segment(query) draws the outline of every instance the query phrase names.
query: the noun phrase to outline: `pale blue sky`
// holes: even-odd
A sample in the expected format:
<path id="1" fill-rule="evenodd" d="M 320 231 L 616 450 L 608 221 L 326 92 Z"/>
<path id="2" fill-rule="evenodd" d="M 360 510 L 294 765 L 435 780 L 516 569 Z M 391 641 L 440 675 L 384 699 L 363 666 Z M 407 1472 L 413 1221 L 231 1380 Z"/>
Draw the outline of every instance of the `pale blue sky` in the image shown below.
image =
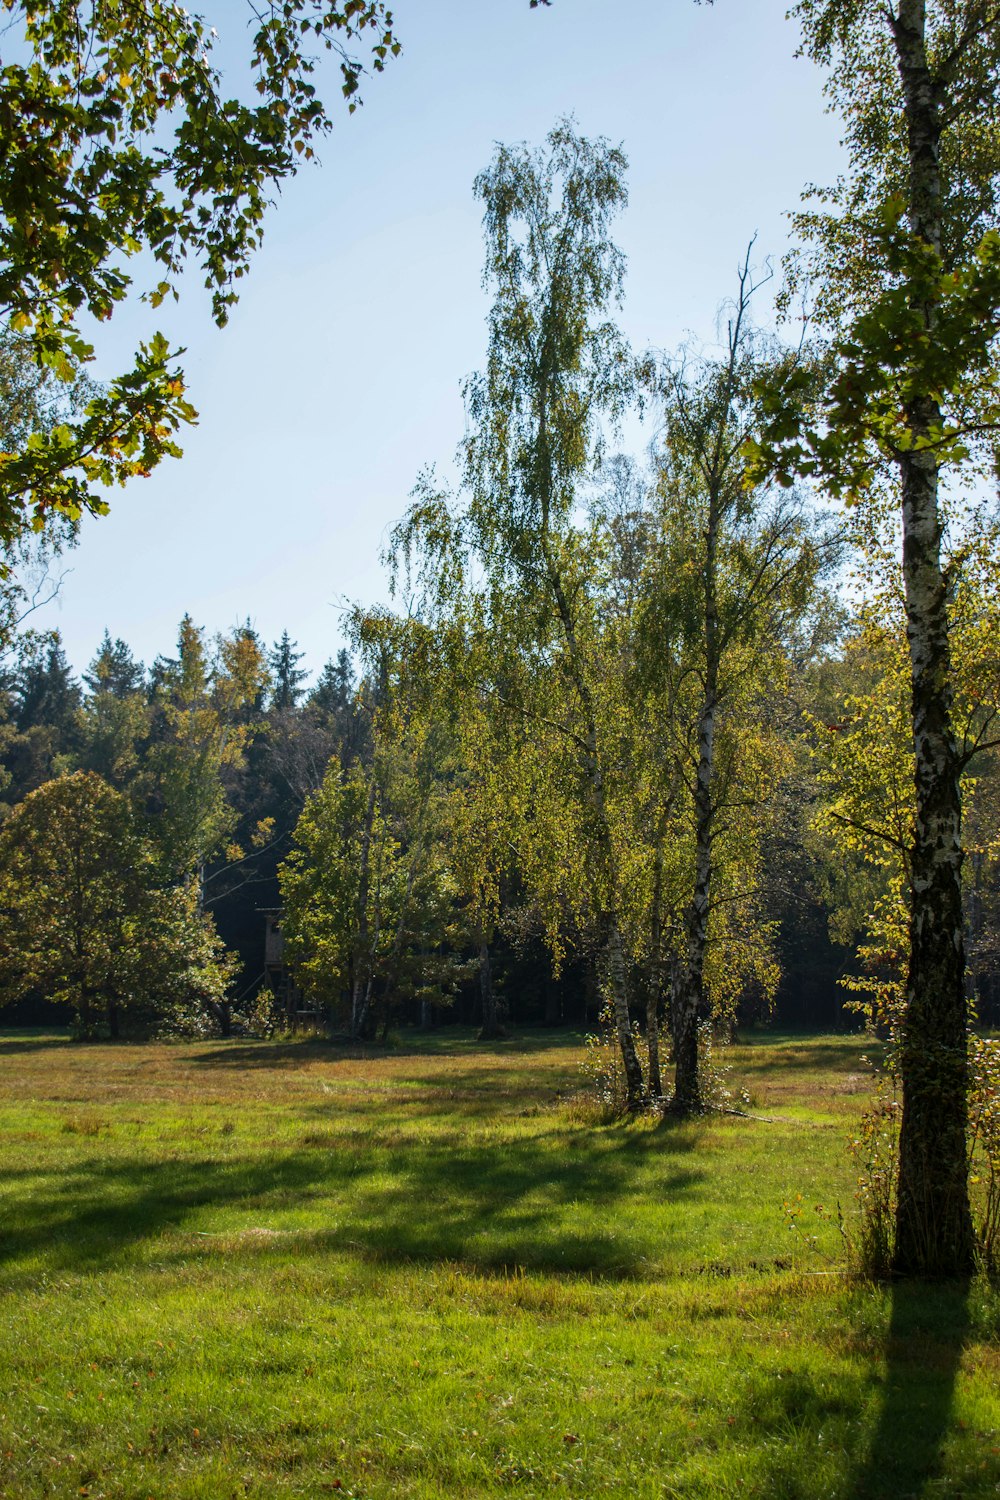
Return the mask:
<path id="1" fill-rule="evenodd" d="M 385 596 L 379 550 L 421 467 L 433 462 L 447 469 L 463 427 L 461 382 L 484 357 L 486 297 L 481 288 L 480 210 L 470 188 L 497 140 L 540 142 L 557 117 L 572 111 L 582 132 L 622 142 L 630 161 L 630 203 L 617 234 L 630 262 L 623 326 L 636 347 L 672 348 L 689 332 L 711 339 L 718 305 L 733 289 L 736 264 L 755 231 L 760 255 L 780 256 L 787 243 L 787 215 L 807 182 L 831 180 L 839 159 L 836 122 L 823 111 L 820 76 L 807 61 L 794 59 L 796 36 L 780 0 L 720 0 L 711 8 L 682 0 L 557 0 L 551 9 L 529 10 L 527 0 L 398 0 L 393 8 L 405 51 L 381 77 L 366 81 L 364 109 L 341 119 L 322 149 L 323 162 L 287 186 L 268 224 L 265 243 L 227 330 L 216 331 L 193 279 L 178 309 L 126 309 L 113 324 L 98 374 L 125 367 L 135 337 L 158 326 L 188 348 L 185 364 L 201 425 L 184 435 L 185 457 L 113 496 L 111 516 L 87 523 L 59 601 L 35 622 L 61 628 L 71 661 L 82 668 L 106 627 L 146 660 L 170 650 L 183 612 L 215 631 L 249 616 L 269 643 L 287 627 L 314 672 L 339 644 L 339 602 Z M 237 0 L 203 8 L 227 43 L 242 12 Z"/>

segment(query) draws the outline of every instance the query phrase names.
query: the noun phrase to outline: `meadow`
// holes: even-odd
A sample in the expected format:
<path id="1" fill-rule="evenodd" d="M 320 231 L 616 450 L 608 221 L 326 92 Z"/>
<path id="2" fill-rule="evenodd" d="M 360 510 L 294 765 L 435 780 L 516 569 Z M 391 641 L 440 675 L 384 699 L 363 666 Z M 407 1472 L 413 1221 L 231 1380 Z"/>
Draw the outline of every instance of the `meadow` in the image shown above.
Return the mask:
<path id="1" fill-rule="evenodd" d="M 36 1034 L 0 1034 L 0 1497 L 85 1496 L 128 1500 L 345 1495 L 362 1500 L 448 1496 L 772 1497 L 779 1500 L 1000 1495 L 1000 1297 L 983 1284 L 868 1286 L 847 1278 L 836 1221 L 813 1213 L 816 1201 L 852 1212 L 856 1170 L 844 1147 L 869 1090 L 864 1038 L 757 1036 L 726 1059 L 751 1101 L 748 1117 L 720 1114 L 695 1123 L 596 1124 L 579 1099 L 581 1038 L 543 1031 L 489 1046 L 453 1028 L 365 1056 L 313 1041 L 88 1045 Z M 814 1250 L 789 1228 L 783 1204 L 801 1194 Z"/>

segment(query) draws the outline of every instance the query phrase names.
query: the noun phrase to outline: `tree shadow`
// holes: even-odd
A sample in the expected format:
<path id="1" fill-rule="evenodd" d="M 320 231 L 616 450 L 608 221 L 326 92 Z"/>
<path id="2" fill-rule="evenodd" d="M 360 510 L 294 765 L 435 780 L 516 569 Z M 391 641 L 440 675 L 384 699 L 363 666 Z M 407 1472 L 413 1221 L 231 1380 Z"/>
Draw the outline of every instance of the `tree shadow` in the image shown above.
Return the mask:
<path id="1" fill-rule="evenodd" d="M 283 1234 L 293 1233 L 298 1254 L 346 1250 L 383 1261 L 458 1261 L 485 1268 L 520 1266 L 626 1279 L 648 1273 L 649 1263 L 662 1253 L 662 1228 L 655 1241 L 650 1227 L 620 1224 L 618 1210 L 634 1197 L 636 1173 L 647 1170 L 651 1145 L 648 1134 L 576 1133 L 571 1145 L 562 1133 L 540 1132 L 497 1150 L 486 1144 L 407 1139 L 401 1148 L 383 1140 L 316 1135 L 313 1146 L 252 1159 L 197 1157 L 154 1162 L 134 1156 L 90 1163 L 38 1177 L 18 1196 L 12 1196 L 0 1236 L 0 1259 L 8 1285 L 46 1273 L 88 1273 L 123 1267 L 152 1256 L 158 1265 L 212 1251 L 211 1239 L 230 1240 L 278 1227 Z M 657 1196 L 679 1199 L 693 1192 L 705 1175 L 667 1154 L 658 1169 Z M 580 1224 L 571 1207 L 582 1201 L 602 1207 L 601 1227 Z M 273 1253 L 287 1253 L 288 1239 L 275 1238 Z"/>
<path id="2" fill-rule="evenodd" d="M 995 1494 L 998 1473 L 982 1474 L 983 1487 L 965 1485 L 954 1470 L 945 1468 L 947 1443 L 954 1424 L 955 1393 L 963 1355 L 972 1331 L 968 1283 L 906 1283 L 894 1285 L 873 1329 L 873 1298 L 869 1292 L 848 1303 L 848 1342 L 855 1356 L 847 1364 L 789 1346 L 787 1360 L 772 1366 L 770 1378 L 752 1383 L 743 1413 L 756 1452 L 766 1457 L 764 1492 L 784 1500 L 816 1500 L 817 1495 L 836 1495 L 841 1500 L 928 1500 L 932 1497 Z"/>
<path id="3" fill-rule="evenodd" d="M 311 1066 L 318 1062 L 363 1061 L 383 1060 L 392 1054 L 385 1049 L 357 1044 L 336 1042 L 325 1038 L 308 1037 L 289 1041 L 214 1041 L 186 1059 L 194 1066 L 207 1069 L 244 1072 L 252 1070 L 293 1070 Z"/>
<path id="4" fill-rule="evenodd" d="M 879 1054 L 880 1044 L 869 1038 L 862 1039 L 868 1044 L 863 1050 L 859 1045 L 859 1037 L 819 1041 L 806 1037 L 782 1037 L 765 1041 L 756 1039 L 739 1045 L 728 1054 L 727 1061 L 735 1067 L 748 1062 L 754 1075 L 778 1072 L 792 1074 L 810 1070 L 857 1070 L 862 1052 Z"/>
<path id="5" fill-rule="evenodd" d="M 57 1051 L 71 1049 L 79 1051 L 81 1045 L 75 1038 L 65 1035 L 57 1036 L 50 1033 L 40 1034 L 6 1032 L 0 1034 L 0 1056 L 10 1056 L 17 1057 L 29 1052 L 46 1051 Z"/>
<path id="6" fill-rule="evenodd" d="M 916 1500 L 931 1488 L 938 1493 L 945 1442 L 952 1425 L 955 1391 L 963 1353 L 970 1334 L 970 1283 L 964 1280 L 948 1283 L 898 1283 L 891 1288 L 891 1310 L 885 1345 L 885 1367 L 878 1418 L 866 1452 L 854 1469 L 847 1492 L 851 1500 Z"/>
<path id="7" fill-rule="evenodd" d="M 200 1067 L 221 1069 L 296 1068 L 322 1061 L 367 1061 L 438 1057 L 492 1057 L 505 1060 L 522 1055 L 528 1058 L 543 1052 L 578 1050 L 582 1044 L 582 1034 L 575 1031 L 541 1031 L 537 1034 L 514 1035 L 494 1041 L 480 1041 L 474 1029 L 459 1031 L 454 1034 L 416 1034 L 401 1041 L 384 1046 L 373 1043 L 359 1043 L 322 1036 L 305 1036 L 277 1042 L 260 1040 L 214 1041 L 189 1059 Z"/>

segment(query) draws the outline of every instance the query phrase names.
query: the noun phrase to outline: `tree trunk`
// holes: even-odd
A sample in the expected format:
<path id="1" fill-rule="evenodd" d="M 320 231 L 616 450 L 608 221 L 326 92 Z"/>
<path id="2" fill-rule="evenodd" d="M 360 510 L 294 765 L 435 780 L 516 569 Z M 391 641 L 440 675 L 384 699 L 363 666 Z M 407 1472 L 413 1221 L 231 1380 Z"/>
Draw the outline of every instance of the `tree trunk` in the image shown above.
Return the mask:
<path id="1" fill-rule="evenodd" d="M 504 1036 L 504 1030 L 500 1023 L 493 981 L 489 947 L 485 932 L 481 930 L 479 934 L 479 977 L 482 1008 L 482 1025 L 479 1035 L 481 1040 L 494 1039 Z"/>
<path id="2" fill-rule="evenodd" d="M 713 779 L 719 672 L 719 650 L 716 590 L 716 554 L 718 515 L 715 495 L 711 496 L 706 542 L 705 589 L 705 676 L 699 724 L 699 748 L 694 797 L 695 825 L 695 876 L 687 923 L 687 953 L 673 1009 L 675 1084 L 671 1109 L 680 1116 L 702 1112 L 706 1106 L 699 1052 L 699 1034 L 702 1023 L 709 1018 L 704 983 L 704 967 L 707 945 L 713 863 L 712 853 L 714 812 Z"/>
<path id="3" fill-rule="evenodd" d="M 357 938 L 353 968 L 350 1032 L 351 1039 L 360 1039 L 366 1021 L 371 992 L 371 967 L 372 957 L 369 947 L 368 898 L 370 877 L 371 841 L 376 810 L 377 786 L 374 778 L 369 791 L 362 834 L 359 868 L 358 913 Z"/>
<path id="4" fill-rule="evenodd" d="M 624 1069 L 626 1085 L 625 1108 L 631 1112 L 638 1111 L 647 1100 L 641 1065 L 632 1031 L 628 997 L 626 964 L 620 929 L 616 918 L 612 915 L 607 921 L 607 935 L 606 946 L 613 1017 Z"/>
<path id="5" fill-rule="evenodd" d="M 647 995 L 646 1026 L 648 1057 L 648 1088 L 650 1099 L 655 1103 L 661 1099 L 663 1093 L 659 1053 L 659 1045 L 658 990 L 651 986 Z"/>
<path id="6" fill-rule="evenodd" d="M 218 1026 L 222 1038 L 227 1039 L 232 1036 L 232 1018 L 231 1007 L 228 1001 L 221 1001 L 205 1000 L 206 1007 Z"/>
<path id="7" fill-rule="evenodd" d="M 115 1040 L 119 1039 L 120 1035 L 120 1022 L 118 1005 L 114 996 L 109 995 L 107 999 L 107 1011 L 110 1037 Z"/>
<path id="8" fill-rule="evenodd" d="M 81 983 L 79 991 L 80 996 L 79 1003 L 79 1020 L 81 1036 L 88 1040 L 92 1035 L 91 1005 L 91 992 L 86 983 Z"/>
<path id="9" fill-rule="evenodd" d="M 936 467 L 925 454 L 913 454 L 903 459 L 904 566 L 916 777 L 916 817 L 910 895 L 910 951 L 900 1055 L 902 1110 L 894 1270 L 902 1274 L 964 1274 L 973 1268 L 974 1242 L 968 1193 L 968 1023 L 961 879 L 962 864 L 960 766 L 951 725 L 951 677 L 945 582 L 941 569 Z"/>
<path id="10" fill-rule="evenodd" d="M 917 446 L 898 455 L 902 497 L 904 587 L 910 661 L 916 804 L 910 900 L 910 952 L 900 1054 L 902 1105 L 894 1269 L 898 1274 L 965 1275 L 974 1267 L 974 1239 L 968 1193 L 968 1047 L 961 875 L 962 864 L 960 765 L 951 722 L 952 686 L 947 610 L 947 582 L 942 570 L 938 462 L 933 449 Z M 940 96 L 926 54 L 926 0 L 900 0 L 893 33 L 905 104 L 909 159 L 909 218 L 912 232 L 936 251 L 941 245 Z M 906 408 L 907 423 L 918 445 L 937 424 L 941 413 L 934 397 L 922 394 Z M 932 305 L 917 303 L 926 327 L 933 330 L 936 312 Z"/>

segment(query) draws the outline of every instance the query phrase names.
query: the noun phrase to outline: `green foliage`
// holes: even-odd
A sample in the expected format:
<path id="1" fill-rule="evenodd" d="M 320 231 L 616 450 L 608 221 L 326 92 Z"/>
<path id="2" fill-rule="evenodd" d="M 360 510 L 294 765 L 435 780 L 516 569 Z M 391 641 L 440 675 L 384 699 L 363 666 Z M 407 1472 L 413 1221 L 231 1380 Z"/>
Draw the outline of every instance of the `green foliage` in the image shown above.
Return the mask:
<path id="1" fill-rule="evenodd" d="M 33 434 L 46 434 L 78 416 L 97 391 L 84 376 L 67 385 L 33 360 L 30 342 L 0 323 L 0 455 L 21 449 Z M 20 528 L 3 540 L 0 558 L 0 657 L 13 647 L 17 633 L 35 609 L 55 596 L 62 578 L 57 571 L 59 557 L 76 543 L 77 525 L 68 516 L 51 513 L 39 529 Z"/>
<path id="2" fill-rule="evenodd" d="M 362 772 L 354 772 L 345 777 L 338 766 L 331 765 L 319 790 L 308 799 L 295 831 L 295 847 L 280 871 L 284 937 L 288 959 L 302 987 L 328 1005 L 337 1005 L 350 987 L 354 944 L 357 936 L 357 910 L 360 857 L 368 792 Z M 387 836 L 382 827 L 374 834 L 380 854 L 391 856 L 396 849 L 385 849 Z"/>
<path id="3" fill-rule="evenodd" d="M 63 0 L 28 6 L 5 0 L 12 57 L 0 72 L 0 101 L 5 149 L 0 177 L 0 304 L 37 361 L 68 382 L 94 354 L 82 330 L 85 316 L 107 320 L 131 289 L 126 260 L 144 253 L 154 278 L 143 294 L 154 307 L 173 294 L 186 259 L 200 262 L 217 323 L 223 324 L 261 237 L 264 212 L 275 188 L 314 155 L 314 143 L 333 124 L 314 84 L 317 46 L 340 56 L 343 93 L 353 111 L 363 66 L 347 49 L 360 38 L 371 40 L 371 65 L 378 72 L 400 48 L 382 0 L 286 0 L 253 17 L 247 70 L 228 97 L 213 61 L 214 27 L 168 0 L 93 0 L 81 7 Z M 71 518 L 108 509 L 101 488 L 148 472 L 166 455 L 177 455 L 176 429 L 195 418 L 175 356 L 159 333 L 137 351 L 134 368 L 94 396 L 80 417 L 47 430 L 36 427 L 11 451 L 0 451 L 0 540 L 9 545 L 28 523 L 40 528 L 52 510 Z"/>
<path id="4" fill-rule="evenodd" d="M 79 718 L 80 746 L 77 757 L 80 768 L 94 771 L 119 789 L 134 788 L 140 773 L 146 739 L 151 729 L 151 709 L 145 691 L 145 673 L 141 663 L 135 662 L 126 644 L 120 639 L 113 642 L 106 630 L 101 647 L 84 678 L 89 691 L 84 700 Z"/>
<path id="5" fill-rule="evenodd" d="M 219 960 L 220 944 L 209 922 L 201 916 L 187 891 L 158 887 L 154 851 L 137 829 L 129 801 L 94 773 L 80 772 L 43 785 L 23 800 L 0 829 L 0 949 L 5 955 L 0 971 L 3 996 L 9 1000 L 36 990 L 74 1008 L 81 1030 L 88 1035 L 105 1020 L 117 1036 L 121 1011 L 134 1012 L 143 1020 L 180 1005 L 221 998 L 232 975 L 232 965 Z"/>
<path id="6" fill-rule="evenodd" d="M 869 559 L 854 577 L 862 596 L 838 666 L 840 690 L 822 713 L 807 714 L 820 795 L 813 818 L 830 871 L 825 890 L 833 925 L 844 942 L 860 939 L 861 973 L 844 981 L 858 999 L 848 1003 L 883 1031 L 895 1024 L 903 998 L 908 948 L 910 857 L 914 834 L 915 800 L 910 694 L 910 665 L 892 531 L 872 517 L 863 543 Z M 988 895 L 999 868 L 994 812 L 996 730 L 1000 706 L 994 663 L 1000 653 L 1000 612 L 997 608 L 997 521 L 987 512 L 972 508 L 964 515 L 955 505 L 951 530 L 949 629 L 954 729 L 959 751 L 966 816 L 966 901 L 973 905 L 972 880 L 978 881 L 976 943 L 992 955 L 996 917 Z"/>
<path id="7" fill-rule="evenodd" d="M 486 370 L 466 383 L 466 401 L 472 425 L 464 449 L 472 499 L 470 514 L 477 547 L 499 573 L 529 573 L 541 564 L 551 567 L 546 553 L 571 518 L 580 482 L 601 452 L 600 417 L 620 415 L 631 396 L 634 375 L 630 353 L 615 325 L 604 316 L 623 296 L 624 258 L 610 237 L 610 223 L 627 201 L 624 153 L 603 140 L 588 141 L 566 120 L 549 133 L 544 151 L 499 145 L 492 166 L 477 178 L 475 190 L 483 202 L 487 258 L 483 278 L 494 293 L 489 322 L 489 350 Z"/>
<path id="8" fill-rule="evenodd" d="M 308 798 L 295 830 L 292 852 L 279 870 L 286 955 L 300 986 L 356 1034 L 365 1032 L 378 1013 L 385 1029 L 393 1005 L 406 998 L 448 1005 L 464 969 L 454 950 L 463 946 L 456 902 L 459 893 L 444 847 L 437 768 L 427 762 L 428 744 L 386 737 L 378 740 L 374 765 L 344 770 L 333 760 L 318 791 Z"/>
<path id="9" fill-rule="evenodd" d="M 974 1035 L 970 1042 L 970 1178 L 980 1256 L 983 1269 L 994 1278 L 1000 1273 L 1000 1044 L 997 1040 Z"/>
<path id="10" fill-rule="evenodd" d="M 805 50 L 828 70 L 827 94 L 844 127 L 850 167 L 831 189 L 812 188 L 795 222 L 803 246 L 790 258 L 785 310 L 799 293 L 809 293 L 830 343 L 789 359 L 767 383 L 768 425 L 752 450 L 754 471 L 774 473 L 786 483 L 799 473 L 815 476 L 831 492 L 853 501 L 866 494 L 891 461 L 923 450 L 936 467 L 986 472 L 993 466 L 998 418 L 995 345 L 1000 325 L 1000 237 L 996 226 L 1000 189 L 1000 141 L 991 120 L 1000 74 L 1000 48 L 993 16 L 978 0 L 885 7 L 872 0 L 801 0 L 792 11 L 802 27 Z M 913 129 L 917 99 L 930 101 L 931 127 L 941 138 L 929 157 L 916 144 L 927 132 Z M 903 83 L 918 76 L 918 50 L 927 64 L 927 87 Z M 935 171 L 936 187 L 922 187 L 917 160 Z"/>
<path id="11" fill-rule="evenodd" d="M 760 382 L 762 407 L 766 417 L 761 436 L 746 443 L 751 475 L 759 479 L 770 476 L 788 487 L 800 476 L 819 482 L 827 493 L 852 503 L 868 496 L 888 464 L 903 455 L 927 451 L 940 467 L 966 465 L 978 455 L 991 467 L 993 435 L 1000 424 L 996 342 L 1000 327 L 1000 231 L 988 230 L 964 264 L 949 270 L 943 255 L 900 224 L 904 203 L 896 197 L 887 206 L 883 259 L 888 283 L 829 350 L 786 358 Z M 937 408 L 929 422 L 915 429 L 912 412 L 929 397 Z"/>
<path id="12" fill-rule="evenodd" d="M 236 818 L 222 777 L 227 768 L 239 767 L 256 726 L 259 700 L 269 680 L 263 649 L 251 630 L 237 629 L 217 639 L 212 650 L 206 644 L 203 631 L 186 615 L 180 625 L 177 659 L 161 664 L 154 699 L 156 735 L 144 762 L 144 785 L 154 808 L 149 830 L 161 851 L 164 868 L 170 878 L 204 878 L 204 866 L 235 826 Z"/>

